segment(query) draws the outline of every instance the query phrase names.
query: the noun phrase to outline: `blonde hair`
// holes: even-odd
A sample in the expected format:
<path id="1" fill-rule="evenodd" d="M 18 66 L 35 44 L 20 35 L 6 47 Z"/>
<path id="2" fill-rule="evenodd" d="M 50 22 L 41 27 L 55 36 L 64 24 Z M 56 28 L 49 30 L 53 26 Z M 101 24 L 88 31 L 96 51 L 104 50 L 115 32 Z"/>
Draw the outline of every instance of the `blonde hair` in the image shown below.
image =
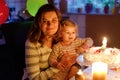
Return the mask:
<path id="1" fill-rule="evenodd" d="M 74 27 L 76 31 L 77 36 L 75 37 L 78 37 L 78 27 L 76 23 L 71 20 L 67 19 L 65 19 L 61 21 L 60 28 L 59 30 L 56 38 L 57 42 L 60 41 L 62 41 L 62 33 L 66 27 Z"/>

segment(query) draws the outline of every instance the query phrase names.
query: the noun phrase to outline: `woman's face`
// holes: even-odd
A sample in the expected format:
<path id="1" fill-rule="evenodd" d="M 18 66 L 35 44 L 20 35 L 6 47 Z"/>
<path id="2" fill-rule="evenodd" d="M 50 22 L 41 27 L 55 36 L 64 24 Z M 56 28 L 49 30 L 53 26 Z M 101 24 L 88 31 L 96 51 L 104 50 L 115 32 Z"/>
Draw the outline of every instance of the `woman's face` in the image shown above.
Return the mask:
<path id="1" fill-rule="evenodd" d="M 53 35 L 57 32 L 59 23 L 57 15 L 55 11 L 50 11 L 52 12 L 46 12 L 43 16 L 42 20 L 40 21 L 42 21 L 40 25 L 41 28 L 43 33 L 45 36 L 49 36 Z"/>

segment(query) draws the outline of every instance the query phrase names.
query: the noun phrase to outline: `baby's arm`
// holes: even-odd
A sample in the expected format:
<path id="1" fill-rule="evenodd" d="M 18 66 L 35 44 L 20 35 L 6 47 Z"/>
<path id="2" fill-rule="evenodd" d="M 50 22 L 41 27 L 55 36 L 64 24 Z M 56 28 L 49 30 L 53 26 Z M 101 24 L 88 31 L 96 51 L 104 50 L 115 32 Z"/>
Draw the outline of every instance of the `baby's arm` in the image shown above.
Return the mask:
<path id="1" fill-rule="evenodd" d="M 83 53 L 87 51 L 88 49 L 89 51 L 90 46 L 91 48 L 93 44 L 93 40 L 90 38 L 85 38 L 80 40 L 81 44 L 80 42 L 81 45 L 76 48 L 76 51 L 79 53 Z"/>
<path id="2" fill-rule="evenodd" d="M 89 37 L 90 38 L 85 38 L 85 40 L 82 46 L 84 47 L 82 48 L 88 48 L 92 46 L 93 44 L 93 39 Z"/>
<path id="3" fill-rule="evenodd" d="M 61 59 L 62 55 L 59 50 L 59 45 L 54 45 L 51 53 L 49 57 L 49 63 L 51 67 L 57 68 L 61 70 L 63 70 L 65 66 L 66 65 L 61 63 Z"/>

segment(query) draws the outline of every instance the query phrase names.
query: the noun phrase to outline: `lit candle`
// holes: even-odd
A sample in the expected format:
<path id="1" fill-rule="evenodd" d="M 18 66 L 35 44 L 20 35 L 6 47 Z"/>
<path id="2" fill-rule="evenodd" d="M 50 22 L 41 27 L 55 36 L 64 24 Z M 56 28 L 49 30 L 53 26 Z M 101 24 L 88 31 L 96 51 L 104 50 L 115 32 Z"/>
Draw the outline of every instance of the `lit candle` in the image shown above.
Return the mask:
<path id="1" fill-rule="evenodd" d="M 81 70 L 79 70 L 75 76 L 75 80 L 85 80 L 85 78 Z"/>
<path id="2" fill-rule="evenodd" d="M 107 44 L 107 39 L 108 38 L 104 37 L 102 43 L 102 48 L 106 48 Z"/>
<path id="3" fill-rule="evenodd" d="M 107 69 L 108 67 L 106 63 L 100 62 L 94 62 L 92 65 L 92 80 L 106 80 L 107 74 Z"/>

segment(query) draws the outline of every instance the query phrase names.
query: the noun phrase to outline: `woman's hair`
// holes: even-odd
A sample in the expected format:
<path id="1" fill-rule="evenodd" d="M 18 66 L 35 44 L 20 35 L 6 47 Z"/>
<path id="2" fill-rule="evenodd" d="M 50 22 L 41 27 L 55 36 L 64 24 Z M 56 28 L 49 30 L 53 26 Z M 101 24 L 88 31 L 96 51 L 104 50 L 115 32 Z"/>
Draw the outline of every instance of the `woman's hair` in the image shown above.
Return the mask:
<path id="1" fill-rule="evenodd" d="M 39 23 L 43 21 L 41 21 L 45 13 L 48 12 L 52 11 L 56 12 L 59 22 L 59 25 L 61 20 L 62 16 L 61 18 L 61 13 L 54 5 L 50 4 L 46 4 L 42 6 L 38 9 L 38 11 L 35 16 L 34 19 L 33 26 L 31 26 L 31 28 L 28 34 L 28 37 L 30 41 L 34 43 L 41 42 L 43 38 L 43 36 L 44 36 L 40 26 L 41 23 Z"/>
<path id="2" fill-rule="evenodd" d="M 66 27 L 74 27 L 76 31 L 77 35 L 76 38 L 78 35 L 78 27 L 76 23 L 71 20 L 67 19 L 63 19 L 61 22 L 59 31 L 58 31 L 56 39 L 58 41 L 56 42 L 61 41 L 62 41 L 62 33 Z"/>

